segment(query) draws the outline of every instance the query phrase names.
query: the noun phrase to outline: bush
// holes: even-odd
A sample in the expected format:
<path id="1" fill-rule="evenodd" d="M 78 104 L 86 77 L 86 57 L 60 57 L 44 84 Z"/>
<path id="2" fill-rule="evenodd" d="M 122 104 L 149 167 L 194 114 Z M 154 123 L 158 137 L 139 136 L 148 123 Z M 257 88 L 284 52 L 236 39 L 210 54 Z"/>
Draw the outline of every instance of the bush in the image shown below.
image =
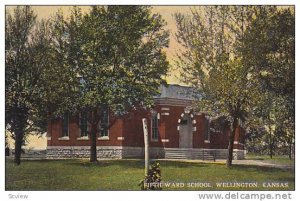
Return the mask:
<path id="1" fill-rule="evenodd" d="M 150 168 L 149 167 L 148 175 L 146 175 L 144 179 L 139 183 L 139 186 L 141 186 L 141 190 L 162 190 L 161 181 L 161 175 L 160 164 L 156 161 L 157 162 L 153 162 Z"/>

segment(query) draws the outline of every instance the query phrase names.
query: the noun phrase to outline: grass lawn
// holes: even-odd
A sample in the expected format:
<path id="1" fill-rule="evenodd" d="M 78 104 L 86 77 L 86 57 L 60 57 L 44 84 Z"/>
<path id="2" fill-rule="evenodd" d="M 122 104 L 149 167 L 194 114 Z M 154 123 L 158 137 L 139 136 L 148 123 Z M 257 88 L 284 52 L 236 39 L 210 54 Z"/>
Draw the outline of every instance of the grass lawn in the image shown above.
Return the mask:
<path id="1" fill-rule="evenodd" d="M 6 159 L 6 190 L 140 190 L 138 183 L 143 178 L 144 172 L 144 164 L 143 160 L 102 160 L 97 163 L 92 164 L 85 160 L 76 159 L 68 160 L 23 160 L 20 166 L 16 166 L 11 159 Z M 163 190 L 294 190 L 294 171 L 262 167 L 235 165 L 231 168 L 226 168 L 224 164 L 204 163 L 195 163 L 171 161 L 159 161 L 161 165 L 162 177 L 162 181 L 167 182 L 179 182 L 183 183 L 196 182 L 210 182 L 213 186 L 209 188 L 190 188 L 186 185 L 179 187 L 174 186 L 169 188 L 163 187 Z M 215 182 L 258 182 L 258 188 L 218 188 Z M 262 187 L 262 182 L 288 182 L 289 188 L 266 188 Z"/>
<path id="2" fill-rule="evenodd" d="M 267 155 L 257 155 L 250 153 L 246 155 L 246 159 L 257 160 L 261 160 L 259 161 L 270 163 L 284 165 L 294 165 L 295 161 L 294 159 L 288 159 L 290 158 L 286 155 L 276 155 L 272 157 L 272 159 Z"/>

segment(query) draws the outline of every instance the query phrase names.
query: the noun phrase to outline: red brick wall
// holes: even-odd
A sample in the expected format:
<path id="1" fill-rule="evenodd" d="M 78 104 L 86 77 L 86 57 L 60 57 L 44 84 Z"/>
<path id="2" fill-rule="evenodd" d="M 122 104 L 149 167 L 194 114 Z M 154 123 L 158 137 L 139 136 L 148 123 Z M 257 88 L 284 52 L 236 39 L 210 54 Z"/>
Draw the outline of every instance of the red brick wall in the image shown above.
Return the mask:
<path id="1" fill-rule="evenodd" d="M 142 118 L 147 118 L 150 147 L 154 147 L 179 148 L 179 131 L 177 130 L 178 120 L 184 112 L 184 106 L 164 106 L 158 105 L 153 108 L 156 112 L 160 113 L 160 117 L 158 125 L 159 127 L 159 134 L 158 141 L 151 141 L 151 115 L 150 111 L 140 110 L 136 110 L 127 115 L 122 118 L 116 119 L 115 123 L 111 127 L 109 131 L 109 140 L 97 140 L 97 146 L 119 146 L 142 147 L 144 146 L 143 130 L 142 123 Z M 47 131 L 49 136 L 51 136 L 51 140 L 48 140 L 48 146 L 90 146 L 90 140 L 78 140 L 79 135 L 78 116 L 74 117 L 70 118 L 69 131 L 69 140 L 58 140 L 61 136 L 62 131 L 61 127 L 63 122 L 60 119 L 49 121 Z M 193 148 L 201 148 L 224 149 L 228 148 L 228 142 L 229 128 L 226 133 L 215 133 L 211 132 L 210 137 L 210 143 L 204 143 L 205 115 L 201 114 L 202 115 L 194 115 L 192 120 L 196 120 L 196 124 L 192 125 L 197 128 L 193 133 Z M 235 140 L 244 143 L 244 130 L 239 128 L 236 132 Z M 237 144 L 233 146 L 236 148 L 243 149 L 243 146 Z M 168 139 L 170 142 L 162 142 L 161 139 Z M 116 139 L 119 137 L 124 137 L 124 141 Z M 110 122 L 114 122 L 114 118 L 110 116 Z M 162 108 L 169 108 L 169 110 L 162 110 Z M 162 113 L 169 113 L 169 115 L 162 115 Z"/>
<path id="2" fill-rule="evenodd" d="M 142 118 L 147 118 L 148 128 L 150 128 L 149 114 L 147 112 L 139 111 L 141 110 L 137 110 L 133 111 L 123 119 L 123 131 L 125 139 L 123 142 L 123 146 L 141 147 L 145 145 L 144 144 Z"/>
<path id="3" fill-rule="evenodd" d="M 51 140 L 48 140 L 48 145 L 51 146 L 89 146 L 90 144 L 90 140 L 77 140 L 80 136 L 80 132 L 78 124 L 78 116 L 72 116 L 74 117 L 70 117 L 69 124 L 69 140 L 59 140 L 60 137 L 62 137 L 62 120 L 60 119 L 52 120 L 52 123 L 48 126 L 47 130 L 49 138 L 51 135 Z M 100 146 L 121 146 L 123 141 L 117 140 L 117 137 L 122 137 L 123 135 L 123 123 L 122 119 L 117 119 L 111 127 L 109 131 L 109 140 L 98 140 L 97 138 L 97 145 Z M 113 122 L 114 118 L 110 117 L 109 122 Z"/>

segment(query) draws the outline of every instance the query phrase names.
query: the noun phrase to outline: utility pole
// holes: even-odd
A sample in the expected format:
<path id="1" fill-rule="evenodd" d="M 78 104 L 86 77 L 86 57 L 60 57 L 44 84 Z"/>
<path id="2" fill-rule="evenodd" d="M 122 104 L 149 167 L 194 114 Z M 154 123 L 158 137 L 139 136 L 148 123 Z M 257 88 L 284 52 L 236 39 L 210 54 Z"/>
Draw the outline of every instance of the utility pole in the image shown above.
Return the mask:
<path id="1" fill-rule="evenodd" d="M 143 125 L 144 140 L 145 148 L 145 175 L 148 175 L 149 165 L 149 145 L 148 134 L 147 123 L 147 119 L 145 118 L 142 119 Z"/>

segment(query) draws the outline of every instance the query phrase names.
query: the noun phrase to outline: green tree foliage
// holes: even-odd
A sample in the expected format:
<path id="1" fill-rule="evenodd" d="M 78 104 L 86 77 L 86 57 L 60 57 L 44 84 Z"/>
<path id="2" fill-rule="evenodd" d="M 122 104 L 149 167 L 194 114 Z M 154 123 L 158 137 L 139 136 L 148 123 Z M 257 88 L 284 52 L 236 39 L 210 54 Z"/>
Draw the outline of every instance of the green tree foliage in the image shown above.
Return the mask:
<path id="1" fill-rule="evenodd" d="M 47 59 L 43 57 L 43 52 L 47 49 L 45 48 L 47 37 L 46 22 L 37 23 L 36 16 L 33 11 L 29 6 L 19 6 L 14 9 L 13 14 L 11 12 L 7 12 L 6 16 L 5 31 L 5 95 L 6 128 L 11 132 L 15 141 L 15 162 L 20 165 L 21 147 L 24 142 L 25 134 L 33 130 L 42 132 L 45 131 L 45 125 L 43 119 L 36 120 L 39 109 L 37 108 L 42 108 L 43 99 L 40 95 L 40 84 L 41 78 L 40 76 L 46 67 Z"/>
<path id="2" fill-rule="evenodd" d="M 157 94 L 159 85 L 165 81 L 161 77 L 167 74 L 168 64 L 163 48 L 168 47 L 168 33 L 164 28 L 165 23 L 159 14 L 151 14 L 151 8 L 147 6 L 92 6 L 91 11 L 84 15 L 79 8 L 75 7 L 72 10 L 68 20 L 59 12 L 53 21 L 53 38 L 54 38 L 52 51 L 56 60 L 57 72 L 61 75 L 55 76 L 48 85 L 48 92 L 49 96 L 58 95 L 53 93 L 53 89 L 61 91 L 59 104 L 55 104 L 54 114 L 60 115 L 66 111 L 75 114 L 81 111 L 85 111 L 89 112 L 88 121 L 90 125 L 91 149 L 91 161 L 97 161 L 96 150 L 96 140 L 97 126 L 101 118 L 101 111 L 107 108 L 117 116 L 122 115 L 130 110 L 140 107 L 148 107 L 153 104 L 153 95 Z M 46 76 L 52 76 L 50 73 Z"/>
<path id="3" fill-rule="evenodd" d="M 294 138 L 295 100 L 295 20 L 294 11 L 290 9 L 270 10 L 261 7 L 257 11 L 257 17 L 252 21 L 250 26 L 245 35 L 245 41 L 240 50 L 243 56 L 243 62 L 260 84 L 263 91 L 262 97 L 262 101 L 257 105 L 258 109 L 254 116 L 261 119 L 260 123 L 251 126 L 257 126 L 268 125 L 274 129 L 268 129 L 267 135 L 262 139 L 269 147 L 269 153 L 271 158 L 276 147 L 276 143 L 286 144 L 290 150 L 292 149 Z"/>
<path id="4" fill-rule="evenodd" d="M 287 117 L 285 114 L 286 108 L 284 108 L 283 99 L 267 91 L 261 94 L 261 102 L 257 105 L 257 109 L 253 110 L 254 114 L 252 118 L 260 118 L 253 127 L 260 127 L 264 135 L 261 136 L 260 140 L 265 144 L 271 159 L 274 154 L 276 147 L 280 146 L 281 142 L 281 132 L 279 132 L 283 127 L 283 123 Z"/>
<path id="5" fill-rule="evenodd" d="M 294 122 L 290 121 L 289 112 L 288 108 L 286 108 L 285 101 L 282 97 L 268 91 L 261 94 L 261 99 L 257 106 L 253 109 L 248 122 L 248 129 L 247 146 L 250 152 L 255 152 L 261 154 L 268 154 L 272 158 L 275 153 L 282 154 L 288 154 L 291 159 L 292 153 L 292 149 L 294 145 L 294 130 L 293 123 Z"/>
<path id="6" fill-rule="evenodd" d="M 225 115 L 231 123 L 231 130 L 229 139 L 227 167 L 231 165 L 234 134 L 237 127 L 243 125 L 257 125 L 253 129 L 257 131 L 260 127 L 267 131 L 263 137 L 267 140 L 270 150 L 283 135 L 279 133 L 283 125 L 293 125 L 294 113 L 294 22 L 293 12 L 288 9 L 280 10 L 273 6 L 207 6 L 193 9 L 190 15 L 176 14 L 175 17 L 178 30 L 176 38 L 183 48 L 178 55 L 178 65 L 182 70 L 183 81 L 194 88 L 201 95 L 195 107 L 215 117 Z M 287 132 L 291 136 L 292 127 Z M 278 95 L 282 97 L 269 100 Z M 290 115 L 285 116 L 286 110 Z"/>
<path id="7" fill-rule="evenodd" d="M 64 113 L 77 114 L 82 111 L 86 111 L 90 114 L 88 120 L 91 128 L 89 132 L 92 140 L 91 153 L 91 161 L 97 160 L 96 153 L 96 139 L 97 125 L 101 118 L 101 112 L 108 107 L 117 116 L 124 114 L 128 111 L 140 107 L 149 107 L 153 102 L 152 96 L 157 94 L 159 85 L 164 82 L 162 78 L 167 72 L 168 64 L 163 48 L 168 47 L 168 33 L 164 28 L 165 23 L 159 14 L 151 14 L 151 8 L 146 6 L 93 6 L 90 12 L 84 14 L 75 6 L 67 20 L 60 11 L 51 20 L 38 23 L 35 15 L 29 6 L 15 8 L 13 16 L 8 12 L 6 18 L 6 36 L 5 40 L 6 56 L 6 86 L 5 90 L 6 100 L 6 127 L 15 135 L 16 143 L 16 163 L 20 164 L 21 145 L 24 140 L 24 135 L 29 128 L 45 130 L 45 123 L 47 119 L 60 116 Z"/>
<path id="8" fill-rule="evenodd" d="M 285 97 L 291 106 L 291 115 L 294 116 L 294 109 L 295 105 L 294 101 L 295 91 L 295 19 L 294 12 L 290 9 L 284 9 L 273 12 L 261 8 L 257 18 L 253 20 L 253 21 L 245 36 L 245 42 L 243 45 L 241 50 L 244 56 L 244 62 L 247 67 L 252 69 L 254 73 L 258 74 L 260 80 L 268 90 Z"/>
<path id="9" fill-rule="evenodd" d="M 245 31 L 249 25 L 250 21 L 254 14 L 254 8 L 249 6 L 245 7 L 235 6 L 208 6 L 192 10 L 191 15 L 175 14 L 178 31 L 176 34 L 177 41 L 183 46 L 183 50 L 178 54 L 178 65 L 182 70 L 183 81 L 195 88 L 200 95 L 199 101 L 196 103 L 195 107 L 215 117 L 225 116 L 230 123 L 230 130 L 228 152 L 227 166 L 232 166 L 233 146 L 235 131 L 240 125 L 240 122 L 244 122 L 250 107 L 256 100 L 257 94 L 257 83 L 253 81 L 249 73 L 241 61 L 238 53 L 238 49 L 243 42 Z"/>

